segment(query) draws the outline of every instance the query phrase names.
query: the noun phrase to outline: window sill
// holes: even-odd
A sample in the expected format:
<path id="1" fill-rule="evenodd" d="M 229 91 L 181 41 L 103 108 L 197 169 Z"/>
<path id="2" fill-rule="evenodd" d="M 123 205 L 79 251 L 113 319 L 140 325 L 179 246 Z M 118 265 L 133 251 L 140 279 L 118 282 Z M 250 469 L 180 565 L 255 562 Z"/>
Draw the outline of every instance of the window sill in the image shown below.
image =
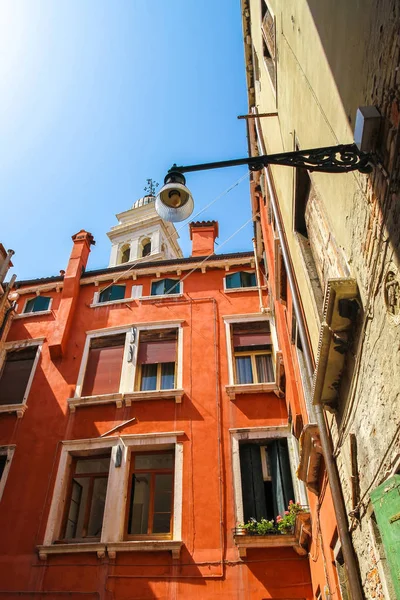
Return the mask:
<path id="1" fill-rule="evenodd" d="M 36 317 L 41 316 L 48 315 L 52 314 L 52 310 L 48 309 L 50 310 L 40 311 L 34 311 L 26 313 L 22 313 L 15 315 L 14 319 L 19 319 L 31 317 Z"/>
<path id="2" fill-rule="evenodd" d="M 79 397 L 67 398 L 68 405 L 71 412 L 75 412 L 77 406 L 78 407 L 115 403 L 117 408 L 121 408 L 123 403 L 123 393 L 111 393 L 113 394 L 108 394 L 93 396 Z"/>
<path id="3" fill-rule="evenodd" d="M 135 298 L 131 297 L 129 298 L 125 298 L 117 300 L 104 302 L 99 302 L 90 304 L 90 308 L 97 308 L 105 306 L 119 305 L 120 304 L 129 303 L 135 301 L 136 301 L 140 298 Z"/>
<path id="4" fill-rule="evenodd" d="M 103 543 L 73 543 L 69 544 L 56 544 L 48 546 L 37 546 L 40 560 L 46 560 L 48 555 L 55 555 L 71 553 L 79 553 L 96 552 L 99 559 L 100 558 L 104 558 L 106 554 L 106 545 Z"/>
<path id="5" fill-rule="evenodd" d="M 147 302 L 151 301 L 156 302 L 162 300 L 174 299 L 183 298 L 185 294 L 181 293 L 176 293 L 178 294 L 167 294 L 161 295 L 147 296 L 143 296 L 139 298 L 140 302 Z"/>
<path id="6" fill-rule="evenodd" d="M 49 545 L 44 545 L 36 546 L 41 560 L 47 560 L 48 555 L 57 555 L 81 553 L 96 553 L 98 558 L 105 558 L 107 552 L 110 559 L 115 559 L 118 552 L 150 552 L 171 551 L 173 559 L 179 559 L 181 549 L 183 542 L 179 540 L 153 540 L 128 541 L 111 543 L 65 543 Z"/>
<path id="7" fill-rule="evenodd" d="M 228 288 L 224 289 L 224 293 L 233 293 L 244 292 L 248 292 L 252 291 L 255 292 L 259 291 L 257 286 L 252 286 L 250 287 L 232 288 Z M 265 286 L 261 286 L 262 291 L 267 289 L 267 287 Z"/>
<path id="8" fill-rule="evenodd" d="M 181 403 L 184 393 L 184 389 L 171 389 L 167 390 L 162 390 L 138 391 L 124 394 L 124 399 L 127 406 L 130 406 L 132 402 L 139 401 L 153 400 L 170 399 L 174 399 L 176 403 Z"/>
<path id="9" fill-rule="evenodd" d="M 299 556 L 306 556 L 308 553 L 308 540 L 311 536 L 311 521 L 309 512 L 301 512 L 297 516 L 293 534 L 277 534 L 261 536 L 257 535 L 234 535 L 234 541 L 239 551 L 240 558 L 245 558 L 247 553 L 247 548 L 265 548 L 292 547 Z"/>
<path id="10" fill-rule="evenodd" d="M 179 559 L 181 547 L 183 543 L 179 540 L 159 540 L 153 539 L 149 540 L 127 541 L 107 544 L 107 550 L 108 554 L 111 559 L 115 558 L 118 552 L 148 552 L 171 551 L 173 559 Z"/>
<path id="11" fill-rule="evenodd" d="M 241 384 L 229 385 L 225 386 L 226 392 L 231 400 L 235 400 L 236 395 L 249 394 L 254 394 L 274 392 L 276 393 L 280 391 L 275 381 L 271 381 L 273 382 L 269 382 L 258 384 Z"/>
<path id="12" fill-rule="evenodd" d="M 176 403 L 181 403 L 184 393 L 184 389 L 172 389 L 168 390 L 161 390 L 141 391 L 125 393 L 116 393 L 92 396 L 67 398 L 68 405 L 71 412 L 75 412 L 77 406 L 78 407 L 101 405 L 115 403 L 117 408 L 122 408 L 124 401 L 126 406 L 131 406 L 132 402 L 141 401 L 157 400 L 170 399 L 174 399 Z"/>
<path id="13" fill-rule="evenodd" d="M 22 418 L 24 414 L 27 409 L 28 408 L 26 404 L 10 404 L 6 405 L 0 405 L 0 413 L 16 413 L 18 418 Z"/>

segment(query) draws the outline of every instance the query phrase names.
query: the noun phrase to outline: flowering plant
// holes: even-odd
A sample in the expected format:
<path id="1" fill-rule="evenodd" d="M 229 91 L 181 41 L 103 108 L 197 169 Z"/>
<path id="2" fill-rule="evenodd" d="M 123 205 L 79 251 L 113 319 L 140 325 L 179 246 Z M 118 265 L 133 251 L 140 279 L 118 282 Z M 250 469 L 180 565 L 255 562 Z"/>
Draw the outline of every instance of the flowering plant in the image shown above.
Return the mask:
<path id="1" fill-rule="evenodd" d="M 268 520 L 262 517 L 259 522 L 253 517 L 246 523 L 238 523 L 236 530 L 244 530 L 247 534 L 252 535 L 290 534 L 294 528 L 297 514 L 303 511 L 302 506 L 298 503 L 290 500 L 288 508 L 284 513 L 284 515 L 278 515 L 275 520 Z"/>
<path id="2" fill-rule="evenodd" d="M 242 528 L 249 534 L 252 535 L 264 535 L 277 533 L 274 521 L 263 518 L 258 522 L 255 518 L 251 518 L 247 523 L 240 523 L 237 527 Z"/>
<path id="3" fill-rule="evenodd" d="M 284 516 L 278 515 L 276 518 L 277 527 L 280 533 L 285 534 L 292 532 L 295 524 L 297 514 L 303 510 L 300 504 L 296 502 L 296 503 L 290 500 L 288 510 L 284 512 Z"/>

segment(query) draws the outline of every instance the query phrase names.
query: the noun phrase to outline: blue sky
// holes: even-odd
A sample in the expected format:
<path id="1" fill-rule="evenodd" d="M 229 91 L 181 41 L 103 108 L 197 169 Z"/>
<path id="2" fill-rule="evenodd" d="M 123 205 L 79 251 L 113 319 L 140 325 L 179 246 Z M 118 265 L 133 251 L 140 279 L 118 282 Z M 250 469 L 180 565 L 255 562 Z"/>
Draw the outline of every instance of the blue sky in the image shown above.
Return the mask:
<path id="1" fill-rule="evenodd" d="M 15 250 L 14 269 L 19 279 L 53 275 L 65 268 L 71 249 L 71 236 L 83 227 L 94 234 L 96 245 L 92 250 L 88 269 L 107 267 L 111 247 L 105 232 L 116 223 L 115 214 L 128 209 L 142 194 L 148 177 L 161 183 L 171 163 L 190 164 L 247 156 L 246 123 L 236 117 L 247 112 L 240 0 L 40 0 L 0 0 L 0 187 L 2 210 L 0 241 L 7 247 Z M 220 244 L 250 218 L 249 188 L 247 178 L 198 218 L 217 219 L 220 224 Z M 196 212 L 247 173 L 244 167 L 188 174 L 187 183 L 193 192 Z M 226 252 L 251 249 L 252 227 L 250 223 L 220 250 Z M 180 229 L 180 241 L 185 256 L 191 252 L 187 228 Z"/>

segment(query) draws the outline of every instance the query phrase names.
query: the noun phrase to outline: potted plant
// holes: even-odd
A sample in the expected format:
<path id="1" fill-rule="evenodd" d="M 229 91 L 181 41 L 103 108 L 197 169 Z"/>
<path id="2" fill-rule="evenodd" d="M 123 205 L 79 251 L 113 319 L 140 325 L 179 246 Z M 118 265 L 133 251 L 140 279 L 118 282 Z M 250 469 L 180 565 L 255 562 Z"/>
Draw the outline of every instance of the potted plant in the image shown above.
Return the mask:
<path id="1" fill-rule="evenodd" d="M 303 511 L 301 505 L 290 500 L 288 510 L 284 512 L 284 516 L 278 515 L 276 518 L 276 522 L 278 531 L 282 534 L 288 534 L 293 532 L 296 520 L 296 517 L 298 513 Z"/>

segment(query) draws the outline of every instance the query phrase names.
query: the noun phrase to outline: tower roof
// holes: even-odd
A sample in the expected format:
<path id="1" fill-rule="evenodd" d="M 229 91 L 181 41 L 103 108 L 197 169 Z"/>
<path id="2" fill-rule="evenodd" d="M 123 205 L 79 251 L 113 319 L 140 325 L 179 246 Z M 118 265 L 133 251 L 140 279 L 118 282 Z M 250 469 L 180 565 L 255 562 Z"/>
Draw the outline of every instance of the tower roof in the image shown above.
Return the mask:
<path id="1" fill-rule="evenodd" d="M 146 195 L 136 201 L 133 205 L 132 208 L 135 209 L 153 202 L 155 202 L 155 196 L 150 195 Z"/>

